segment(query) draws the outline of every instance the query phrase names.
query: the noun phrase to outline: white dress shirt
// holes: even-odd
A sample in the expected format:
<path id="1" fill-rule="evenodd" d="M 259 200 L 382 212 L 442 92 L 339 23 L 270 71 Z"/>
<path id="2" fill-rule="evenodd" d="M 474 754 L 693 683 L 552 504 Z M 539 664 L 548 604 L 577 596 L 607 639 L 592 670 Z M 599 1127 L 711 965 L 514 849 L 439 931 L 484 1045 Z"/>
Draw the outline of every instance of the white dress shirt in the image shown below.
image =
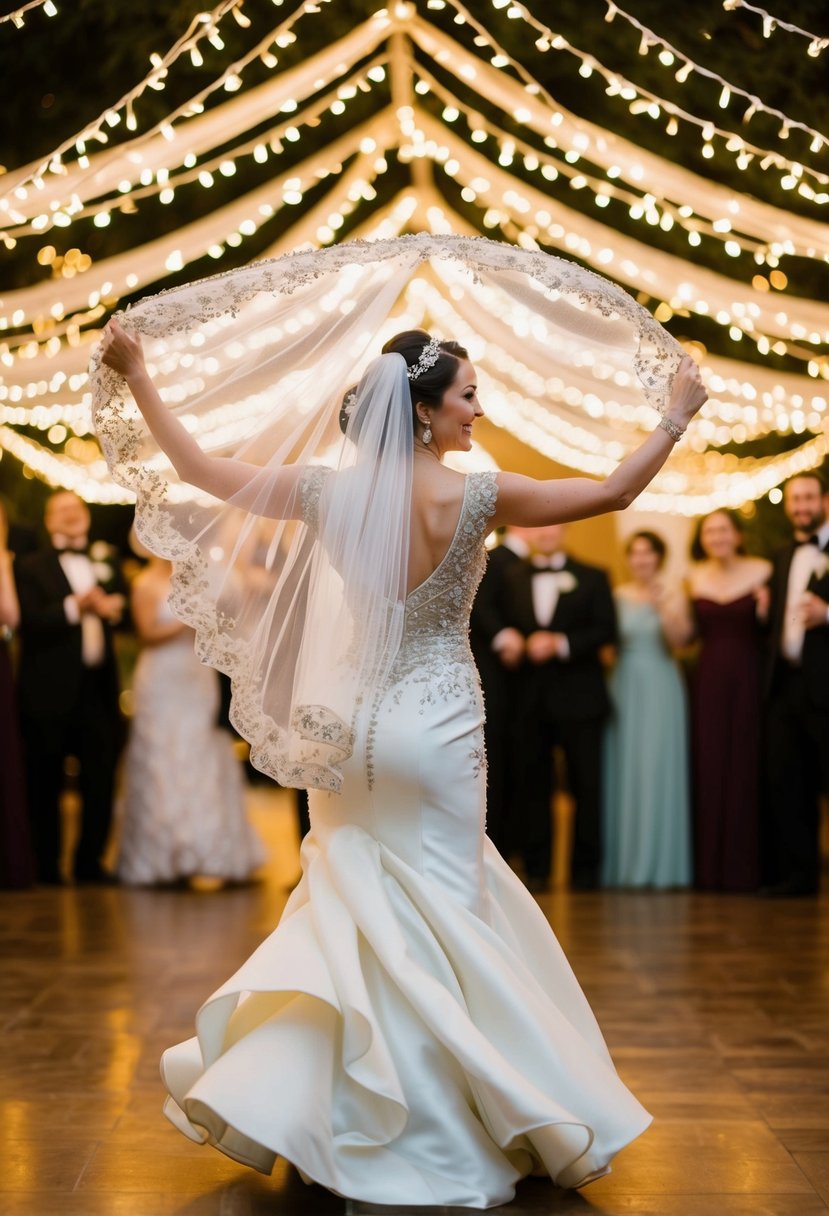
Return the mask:
<path id="1" fill-rule="evenodd" d="M 558 575 L 566 563 L 565 553 L 558 553 L 549 558 L 538 556 L 531 559 L 536 572 L 532 576 L 531 584 L 534 614 L 539 627 L 545 630 L 549 629 L 556 609 L 560 593 L 560 581 Z"/>
<path id="2" fill-rule="evenodd" d="M 801 661 L 805 630 L 800 611 L 800 604 L 813 574 L 825 565 L 827 558 L 825 553 L 821 552 L 829 542 L 829 520 L 817 532 L 818 545 L 803 543 L 794 552 L 789 571 L 781 645 L 781 650 L 784 657 L 794 664 Z"/>
<path id="3" fill-rule="evenodd" d="M 81 613 L 75 597 L 84 595 L 96 585 L 97 581 L 91 560 L 86 554 L 65 550 L 59 554 L 59 561 L 73 594 L 64 599 L 64 609 L 67 621 L 71 624 L 80 624 L 82 641 L 82 661 L 84 666 L 93 667 L 98 666 L 103 662 L 105 655 L 105 638 L 103 624 L 99 617 L 92 613 Z"/>

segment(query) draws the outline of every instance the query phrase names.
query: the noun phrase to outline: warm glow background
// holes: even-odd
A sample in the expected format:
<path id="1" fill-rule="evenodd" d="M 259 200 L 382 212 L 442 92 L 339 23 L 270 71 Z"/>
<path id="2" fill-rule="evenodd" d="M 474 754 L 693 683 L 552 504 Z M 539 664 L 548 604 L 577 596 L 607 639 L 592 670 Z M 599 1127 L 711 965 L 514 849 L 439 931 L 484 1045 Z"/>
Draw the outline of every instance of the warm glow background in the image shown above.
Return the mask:
<path id="1" fill-rule="evenodd" d="M 643 0 L 563 0 L 555 6 L 499 0 L 397 0 L 392 4 L 226 0 L 204 11 L 189 3 L 137 6 L 125 24 L 104 0 L 37 1 L 1 8 L 0 67 L 9 97 L 0 144 L 0 237 L 4 245 L 0 314 L 0 488 L 22 515 L 38 513 L 45 485 L 69 485 L 93 503 L 125 503 L 124 491 L 111 483 L 89 426 L 85 373 L 90 348 L 110 312 L 165 287 L 303 246 L 422 230 L 477 233 L 562 254 L 614 279 L 654 313 L 701 361 L 711 401 L 640 506 L 650 513 L 691 516 L 720 503 L 743 508 L 750 526 L 774 535 L 780 482 L 794 471 L 823 465 L 827 452 L 829 124 L 825 71 L 829 17 L 818 0 L 795 0 L 778 14 L 740 0 L 704 0 L 691 9 Z M 532 416 L 538 397 L 504 373 L 515 425 L 481 427 L 480 443 L 498 464 L 546 477 L 594 469 L 596 436 L 625 450 L 655 423 L 586 368 L 581 382 L 542 391 L 545 419 Z M 615 525 L 602 520 L 573 528 L 574 549 L 608 552 Z M 487 337 L 487 358 L 517 352 L 508 332 Z M 683 543 L 687 525 L 665 522 L 675 543 Z"/>

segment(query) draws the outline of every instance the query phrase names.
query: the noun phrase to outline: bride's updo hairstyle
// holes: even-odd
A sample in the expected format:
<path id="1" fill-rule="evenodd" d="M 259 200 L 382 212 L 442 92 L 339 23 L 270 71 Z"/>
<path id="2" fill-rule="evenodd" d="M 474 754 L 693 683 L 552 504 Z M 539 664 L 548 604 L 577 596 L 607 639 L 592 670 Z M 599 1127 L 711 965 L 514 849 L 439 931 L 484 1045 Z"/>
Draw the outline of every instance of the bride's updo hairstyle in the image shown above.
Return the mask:
<path id="1" fill-rule="evenodd" d="M 415 408 L 417 401 L 439 409 L 445 393 L 456 378 L 460 361 L 470 359 L 467 350 L 454 339 L 439 342 L 439 351 L 436 361 L 417 375 L 416 379 L 409 379 L 413 428 L 417 421 Z M 417 329 L 400 333 L 388 341 L 382 349 L 382 354 L 397 353 L 403 356 L 409 369 L 416 367 L 425 349 L 433 339 L 425 330 Z M 360 417 L 351 420 L 357 403 L 357 384 L 351 386 L 343 396 L 338 419 L 340 428 L 344 434 L 351 423 L 349 434 L 356 443 L 360 429 Z"/>
<path id="2" fill-rule="evenodd" d="M 415 406 L 418 401 L 438 409 L 442 404 L 444 395 L 457 376 L 460 361 L 469 359 L 468 351 L 456 340 L 446 340 L 439 343 L 439 352 L 436 362 L 409 381 L 412 407 L 413 427 L 416 422 Z M 432 340 L 430 335 L 421 328 L 398 333 L 383 346 L 382 353 L 399 353 L 404 357 L 410 370 L 416 366 L 425 348 Z"/>

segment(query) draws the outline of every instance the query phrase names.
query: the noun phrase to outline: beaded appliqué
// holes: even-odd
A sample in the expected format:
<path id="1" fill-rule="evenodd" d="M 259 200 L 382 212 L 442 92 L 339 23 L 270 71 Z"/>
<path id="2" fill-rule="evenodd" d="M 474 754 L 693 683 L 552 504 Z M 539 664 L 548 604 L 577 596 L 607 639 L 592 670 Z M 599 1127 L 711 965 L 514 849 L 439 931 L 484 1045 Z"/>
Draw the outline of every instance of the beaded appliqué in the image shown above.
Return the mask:
<path id="1" fill-rule="evenodd" d="M 374 749 L 381 704 L 385 699 L 388 713 L 399 703 L 407 687 L 420 686 L 420 713 L 428 706 L 454 698 L 480 698 L 480 686 L 469 643 L 469 618 L 475 594 L 485 569 L 486 555 L 483 543 L 497 500 L 497 481 L 494 472 L 470 474 L 466 479 L 463 502 L 455 535 L 443 560 L 428 579 L 412 592 L 407 600 L 403 639 L 385 687 L 379 690 L 374 698 L 368 724 L 366 747 L 366 769 L 369 788 L 374 784 Z M 482 743 L 473 753 L 476 776 L 484 764 Z"/>
<path id="2" fill-rule="evenodd" d="M 319 529 L 320 502 L 323 488 L 326 480 L 333 470 L 327 465 L 314 465 L 307 468 L 303 473 L 300 484 L 300 498 L 303 521 L 312 532 L 317 533 Z"/>

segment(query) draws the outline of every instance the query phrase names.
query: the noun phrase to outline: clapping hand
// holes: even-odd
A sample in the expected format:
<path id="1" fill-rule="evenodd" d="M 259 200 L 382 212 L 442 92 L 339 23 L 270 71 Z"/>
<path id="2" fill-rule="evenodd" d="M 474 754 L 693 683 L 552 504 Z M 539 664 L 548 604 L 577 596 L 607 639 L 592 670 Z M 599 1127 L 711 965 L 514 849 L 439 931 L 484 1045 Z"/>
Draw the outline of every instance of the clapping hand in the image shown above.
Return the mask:
<path id="1" fill-rule="evenodd" d="M 77 597 L 78 608 L 82 614 L 93 614 L 110 624 L 118 624 L 122 617 L 125 604 L 124 596 L 117 594 L 108 594 L 97 584 L 84 594 Z"/>
<path id="2" fill-rule="evenodd" d="M 523 636 L 516 628 L 506 627 L 498 634 L 495 649 L 497 655 L 503 666 L 512 671 L 519 666 L 524 657 L 525 649 L 525 641 Z"/>
<path id="3" fill-rule="evenodd" d="M 799 615 L 804 628 L 808 630 L 827 624 L 827 613 L 829 613 L 829 604 L 820 597 L 810 592 L 806 592 L 801 599 L 799 605 Z"/>
<path id="4" fill-rule="evenodd" d="M 527 638 L 526 649 L 527 657 L 532 664 L 539 665 L 557 657 L 562 651 L 563 634 L 545 630 L 537 630 Z"/>

